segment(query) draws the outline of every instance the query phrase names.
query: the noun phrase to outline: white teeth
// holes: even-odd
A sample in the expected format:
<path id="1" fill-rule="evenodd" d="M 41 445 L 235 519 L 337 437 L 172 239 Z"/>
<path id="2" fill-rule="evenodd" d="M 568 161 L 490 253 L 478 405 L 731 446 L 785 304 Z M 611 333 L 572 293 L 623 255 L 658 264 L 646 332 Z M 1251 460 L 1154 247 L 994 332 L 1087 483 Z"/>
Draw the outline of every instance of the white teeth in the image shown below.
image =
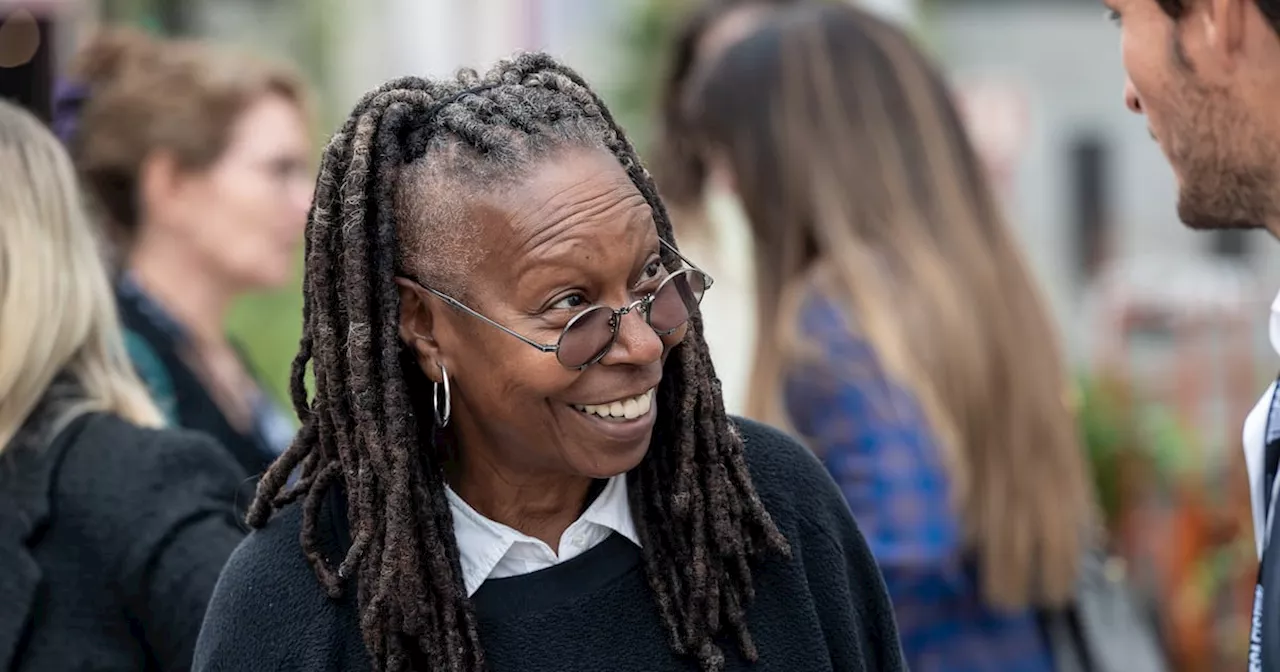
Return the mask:
<path id="1" fill-rule="evenodd" d="M 620 400 L 605 404 L 593 405 L 574 405 L 576 409 L 582 412 L 599 416 L 604 418 L 620 420 L 625 419 L 634 419 L 645 416 L 651 409 L 655 388 L 632 398 Z"/>

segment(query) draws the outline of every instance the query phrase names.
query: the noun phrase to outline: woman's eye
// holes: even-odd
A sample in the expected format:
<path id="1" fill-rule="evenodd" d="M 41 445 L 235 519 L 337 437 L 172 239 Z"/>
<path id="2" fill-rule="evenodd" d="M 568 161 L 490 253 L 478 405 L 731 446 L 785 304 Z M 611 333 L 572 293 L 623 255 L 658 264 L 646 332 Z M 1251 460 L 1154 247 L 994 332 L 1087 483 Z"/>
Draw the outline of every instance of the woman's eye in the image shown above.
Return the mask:
<path id="1" fill-rule="evenodd" d="M 574 294 L 565 297 L 550 306 L 552 310 L 571 310 L 586 306 L 588 301 L 580 294 Z"/>
<path id="2" fill-rule="evenodd" d="M 641 282 L 652 280 L 661 276 L 665 269 L 660 260 L 655 259 L 646 266 L 642 274 Z"/>

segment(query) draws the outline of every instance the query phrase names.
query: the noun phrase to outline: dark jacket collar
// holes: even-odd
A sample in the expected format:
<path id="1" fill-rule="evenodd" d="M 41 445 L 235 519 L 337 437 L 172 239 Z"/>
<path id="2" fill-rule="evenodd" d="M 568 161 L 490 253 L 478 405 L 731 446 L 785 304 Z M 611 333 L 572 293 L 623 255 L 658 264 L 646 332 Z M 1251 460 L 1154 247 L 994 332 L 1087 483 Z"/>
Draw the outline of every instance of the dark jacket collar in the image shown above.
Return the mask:
<path id="1" fill-rule="evenodd" d="M 76 388 L 64 379 L 59 379 L 52 386 L 16 435 L 0 453 L 0 604 L 5 605 L 0 611 L 0 669 L 12 669 L 20 644 L 28 626 L 42 572 L 30 551 L 49 522 L 52 495 L 58 468 L 66 451 L 89 417 L 82 415 L 60 432 L 56 425 L 68 404 L 78 396 Z"/>

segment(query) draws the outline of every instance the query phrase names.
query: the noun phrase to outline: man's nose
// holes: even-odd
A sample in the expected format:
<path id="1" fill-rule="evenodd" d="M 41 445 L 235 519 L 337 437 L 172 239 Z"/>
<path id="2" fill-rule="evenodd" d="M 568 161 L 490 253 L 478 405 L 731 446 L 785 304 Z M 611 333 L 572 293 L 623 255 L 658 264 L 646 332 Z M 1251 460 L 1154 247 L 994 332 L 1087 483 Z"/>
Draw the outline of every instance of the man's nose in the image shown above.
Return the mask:
<path id="1" fill-rule="evenodd" d="M 1131 80 L 1126 78 L 1124 93 L 1126 106 L 1133 112 L 1137 114 L 1143 114 L 1143 109 L 1141 101 L 1137 91 Z"/>

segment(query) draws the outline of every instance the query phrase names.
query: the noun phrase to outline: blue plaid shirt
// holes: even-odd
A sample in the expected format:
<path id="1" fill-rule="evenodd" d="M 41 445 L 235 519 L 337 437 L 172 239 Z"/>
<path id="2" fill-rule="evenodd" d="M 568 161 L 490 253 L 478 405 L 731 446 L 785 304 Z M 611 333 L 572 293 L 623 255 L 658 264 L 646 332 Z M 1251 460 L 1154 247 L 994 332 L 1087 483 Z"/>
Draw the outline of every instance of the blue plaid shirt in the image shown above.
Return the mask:
<path id="1" fill-rule="evenodd" d="M 1053 668 L 1048 647 L 1032 612 L 1000 613 L 982 604 L 975 568 L 964 550 L 962 526 L 949 502 L 949 482 L 940 455 L 920 406 L 909 392 L 887 378 L 869 344 L 852 332 L 839 309 L 824 300 L 810 301 L 802 314 L 803 333 L 822 347 L 822 361 L 795 367 L 787 376 L 784 401 L 793 426 L 819 454 L 842 491 L 881 568 L 895 608 L 903 649 L 913 672 L 1050 672 Z"/>

